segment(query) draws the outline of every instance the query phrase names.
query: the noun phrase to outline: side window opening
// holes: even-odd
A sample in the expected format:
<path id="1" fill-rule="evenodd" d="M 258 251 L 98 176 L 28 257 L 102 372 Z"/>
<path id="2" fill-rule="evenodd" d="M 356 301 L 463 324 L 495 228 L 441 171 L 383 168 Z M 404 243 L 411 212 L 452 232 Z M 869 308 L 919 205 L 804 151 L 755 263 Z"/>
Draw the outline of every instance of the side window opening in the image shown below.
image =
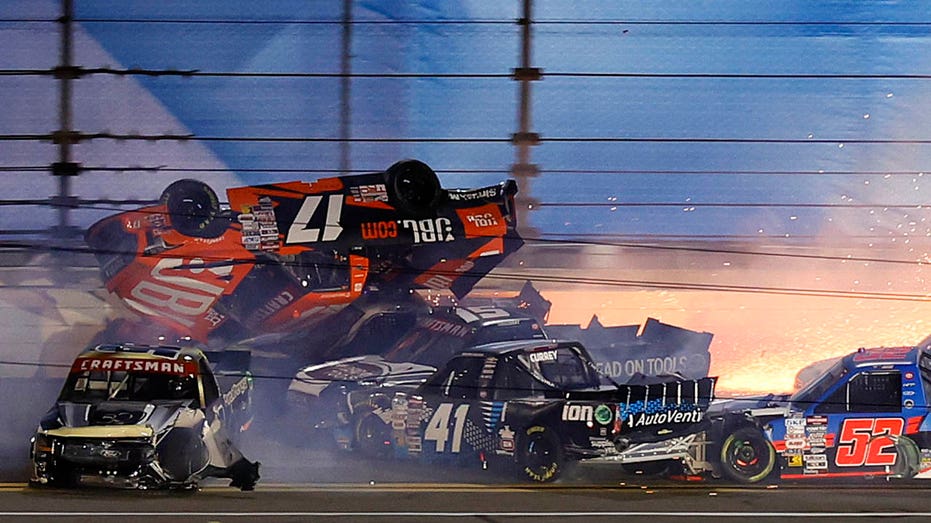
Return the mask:
<path id="1" fill-rule="evenodd" d="M 855 377 L 849 384 L 850 390 L 848 408 L 850 412 L 900 412 L 902 408 L 902 390 L 901 373 L 897 371 L 890 371 L 886 372 L 863 373 Z"/>
<path id="2" fill-rule="evenodd" d="M 815 408 L 815 412 L 820 414 L 837 413 L 884 413 L 901 412 L 902 406 L 902 390 L 901 373 L 897 371 L 881 371 L 879 372 L 862 372 L 852 377 L 845 385 L 838 388 Z"/>
<path id="3" fill-rule="evenodd" d="M 495 400 L 509 400 L 519 398 L 525 398 L 542 397 L 544 389 L 543 385 L 533 378 L 526 370 L 521 367 L 510 363 L 500 364 L 496 372 L 493 387 Z"/>
<path id="4" fill-rule="evenodd" d="M 431 380 L 424 384 L 424 391 L 433 394 L 437 394 L 452 399 L 477 399 L 479 392 L 479 380 L 485 359 L 476 357 L 463 357 L 452 360 L 447 366 L 443 373 L 436 376 Z"/>

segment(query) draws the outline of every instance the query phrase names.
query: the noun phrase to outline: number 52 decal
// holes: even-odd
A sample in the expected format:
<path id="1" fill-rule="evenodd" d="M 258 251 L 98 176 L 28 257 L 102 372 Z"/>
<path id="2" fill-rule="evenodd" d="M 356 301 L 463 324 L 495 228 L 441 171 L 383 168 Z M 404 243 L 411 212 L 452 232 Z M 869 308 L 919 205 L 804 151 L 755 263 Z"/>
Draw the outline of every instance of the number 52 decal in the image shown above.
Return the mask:
<path id="1" fill-rule="evenodd" d="M 454 420 L 454 424 L 452 432 L 452 439 L 449 452 L 454 453 L 460 452 L 463 431 L 469 407 L 469 404 L 462 404 L 457 407 L 454 414 L 452 414 L 453 404 L 449 403 L 444 403 L 439 405 L 428 423 L 424 433 L 424 440 L 431 441 L 435 441 L 435 452 L 442 453 L 446 451 L 446 443 L 449 439 L 450 420 L 451 414 Z"/>
<path id="2" fill-rule="evenodd" d="M 849 418 L 844 420 L 837 443 L 836 464 L 842 467 L 871 466 L 886 466 L 895 464 L 897 456 L 893 439 L 887 436 L 902 436 L 905 421 L 901 418 Z"/>

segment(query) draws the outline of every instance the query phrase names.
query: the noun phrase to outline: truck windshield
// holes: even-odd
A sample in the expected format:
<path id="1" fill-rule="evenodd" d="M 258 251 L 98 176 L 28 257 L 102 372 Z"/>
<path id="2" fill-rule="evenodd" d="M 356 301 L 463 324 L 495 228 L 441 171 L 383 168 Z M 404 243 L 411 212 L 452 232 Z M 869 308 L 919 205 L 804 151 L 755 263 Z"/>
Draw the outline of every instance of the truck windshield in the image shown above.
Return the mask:
<path id="1" fill-rule="evenodd" d="M 790 402 L 794 405 L 803 410 L 808 408 L 815 403 L 826 393 L 829 388 L 840 380 L 847 372 L 843 359 L 840 359 L 819 377 L 797 392 L 790 397 Z"/>
<path id="2" fill-rule="evenodd" d="M 70 373 L 58 401 L 93 403 L 105 401 L 138 401 L 143 402 L 189 400 L 197 401 L 199 395 L 196 376 L 148 372 L 106 371 L 80 371 Z"/>
<path id="3" fill-rule="evenodd" d="M 524 352 L 518 355 L 518 361 L 536 378 L 561 390 L 575 390 L 591 388 L 597 388 L 601 381 L 594 375 L 593 367 L 587 364 L 582 355 L 572 347 L 561 347 L 542 350 L 536 350 Z"/>

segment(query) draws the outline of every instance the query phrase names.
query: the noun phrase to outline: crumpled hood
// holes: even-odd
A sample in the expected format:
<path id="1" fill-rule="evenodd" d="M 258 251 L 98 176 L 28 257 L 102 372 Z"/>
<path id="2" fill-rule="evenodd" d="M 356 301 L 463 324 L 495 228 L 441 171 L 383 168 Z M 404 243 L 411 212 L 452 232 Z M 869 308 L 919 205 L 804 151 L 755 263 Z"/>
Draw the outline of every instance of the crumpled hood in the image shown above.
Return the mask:
<path id="1" fill-rule="evenodd" d="M 418 383 L 431 375 L 437 370 L 433 367 L 412 362 L 390 362 L 379 356 L 372 355 L 348 358 L 311 366 L 300 370 L 290 385 L 289 390 L 317 396 L 332 383 L 358 382 L 371 382 L 375 384 L 385 384 L 389 381 L 393 384 Z"/>
<path id="2" fill-rule="evenodd" d="M 125 425 L 150 426 L 157 434 L 174 425 L 179 416 L 183 413 L 192 411 L 189 407 L 190 400 L 175 402 L 154 404 L 150 403 L 117 401 L 109 401 L 92 404 L 84 403 L 61 402 L 57 404 L 58 416 L 62 426 L 68 428 L 92 426 Z"/>

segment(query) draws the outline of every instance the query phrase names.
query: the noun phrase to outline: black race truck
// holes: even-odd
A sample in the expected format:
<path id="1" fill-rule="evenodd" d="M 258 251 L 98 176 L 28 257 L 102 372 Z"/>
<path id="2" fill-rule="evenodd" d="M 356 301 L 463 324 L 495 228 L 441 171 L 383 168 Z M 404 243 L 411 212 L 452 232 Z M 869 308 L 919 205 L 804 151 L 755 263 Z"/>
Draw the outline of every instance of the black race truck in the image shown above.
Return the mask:
<path id="1" fill-rule="evenodd" d="M 537 339 L 484 344 L 462 352 L 420 384 L 380 384 L 350 391 L 344 403 L 346 424 L 343 429 L 353 448 L 373 456 L 393 456 L 439 462 L 452 460 L 513 467 L 526 479 L 541 482 L 554 481 L 572 461 L 598 458 L 613 459 L 622 464 L 684 458 L 695 435 L 704 429 L 704 414 L 713 398 L 715 379 L 671 380 L 641 385 L 617 385 L 597 371 L 584 347 L 577 342 Z"/>

